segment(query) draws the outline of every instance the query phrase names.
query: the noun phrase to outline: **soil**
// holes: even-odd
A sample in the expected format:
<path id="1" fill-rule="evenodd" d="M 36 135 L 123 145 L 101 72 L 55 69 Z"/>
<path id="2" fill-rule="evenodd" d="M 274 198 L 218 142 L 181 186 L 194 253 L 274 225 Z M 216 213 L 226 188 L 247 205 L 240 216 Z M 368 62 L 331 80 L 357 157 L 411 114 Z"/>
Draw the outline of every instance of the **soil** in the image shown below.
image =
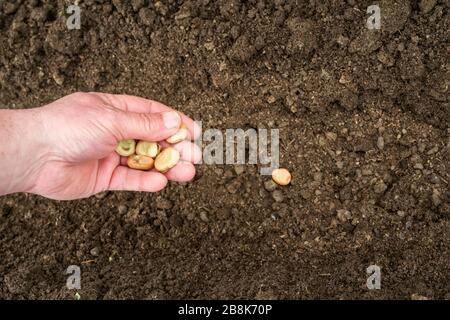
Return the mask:
<path id="1" fill-rule="evenodd" d="M 199 165 L 196 179 L 190 184 L 171 183 L 167 189 L 157 194 L 110 192 L 79 201 L 57 202 L 24 193 L 0 198 L 0 298 L 74 299 L 75 291 L 67 289 L 65 271 L 70 264 L 81 266 L 81 290 L 77 290 L 82 299 L 139 299 L 218 298 L 295 299 L 299 298 L 362 299 L 450 299 L 450 96 L 450 0 L 315 1 L 263 0 L 171 0 L 157 1 L 81 0 L 81 30 L 67 30 L 64 10 L 72 1 L 52 0 L 0 0 L 0 104 L 5 108 L 26 108 L 39 106 L 76 91 L 98 91 L 133 94 L 161 101 L 203 122 L 203 128 L 280 128 L 282 166 L 288 168 L 294 177 L 291 186 L 272 188 L 255 164 L 242 167 Z M 367 30 L 367 6 L 381 5 L 382 30 Z M 369 265 L 381 267 L 381 290 L 369 290 L 366 285 Z"/>

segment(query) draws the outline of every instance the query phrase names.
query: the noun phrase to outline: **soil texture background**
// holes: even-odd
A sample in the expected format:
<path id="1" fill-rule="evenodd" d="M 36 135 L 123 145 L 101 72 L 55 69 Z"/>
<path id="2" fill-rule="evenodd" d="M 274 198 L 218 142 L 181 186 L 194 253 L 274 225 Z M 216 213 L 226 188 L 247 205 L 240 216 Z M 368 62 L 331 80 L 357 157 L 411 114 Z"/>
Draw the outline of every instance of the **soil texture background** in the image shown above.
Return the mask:
<path id="1" fill-rule="evenodd" d="M 81 299 L 155 299 L 204 298 L 309 299 L 313 298 L 348 299 L 450 299 L 450 0 L 360 0 L 273 0 L 164 0 L 158 1 L 80 0 L 81 30 L 67 30 L 65 9 L 72 2 L 59 0 L 0 0 L 0 108 L 34 108 L 76 91 L 98 91 L 137 95 L 163 102 L 203 122 L 203 128 L 280 128 L 281 164 L 293 173 L 291 186 L 274 188 L 259 172 L 259 166 L 199 165 L 196 180 L 187 184 L 172 183 L 159 194 L 108 192 L 78 201 L 58 202 L 25 193 L 0 198 L 0 298 L 74 299 L 75 291 L 66 289 L 67 266 L 81 266 Z M 366 27 L 367 7 L 375 3 L 381 8 L 382 29 L 370 30 Z M 381 267 L 381 290 L 368 290 L 366 270 L 371 264 Z"/>

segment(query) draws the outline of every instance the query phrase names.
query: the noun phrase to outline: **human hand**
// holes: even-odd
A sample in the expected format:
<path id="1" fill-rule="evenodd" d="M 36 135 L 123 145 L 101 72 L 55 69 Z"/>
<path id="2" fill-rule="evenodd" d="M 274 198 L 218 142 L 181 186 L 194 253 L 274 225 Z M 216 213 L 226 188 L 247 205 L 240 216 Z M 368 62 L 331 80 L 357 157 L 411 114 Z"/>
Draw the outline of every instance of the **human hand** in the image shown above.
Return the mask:
<path id="1" fill-rule="evenodd" d="M 189 141 L 183 141 L 173 146 L 180 152 L 182 160 L 173 168 L 164 174 L 154 171 L 138 171 L 126 167 L 126 158 L 121 157 L 114 151 L 118 142 L 125 139 L 156 141 L 164 140 L 174 134 L 183 122 L 187 125 L 191 140 L 198 136 L 199 130 L 191 119 L 160 103 L 132 96 L 97 93 L 74 93 L 41 108 L 17 111 L 7 110 L 6 117 L 11 125 L 6 133 L 0 132 L 2 140 L 7 139 L 16 156 L 12 159 L 7 160 L 8 155 L 0 153 L 0 162 L 8 172 L 0 174 L 0 178 L 7 182 L 3 188 L 0 185 L 0 193 L 27 192 L 38 194 L 52 199 L 67 200 L 87 197 L 105 190 L 126 190 L 155 192 L 164 188 L 169 180 L 178 181 L 190 181 L 195 175 L 194 164 L 201 159 L 200 147 Z M 21 128 L 28 131 L 19 133 Z"/>

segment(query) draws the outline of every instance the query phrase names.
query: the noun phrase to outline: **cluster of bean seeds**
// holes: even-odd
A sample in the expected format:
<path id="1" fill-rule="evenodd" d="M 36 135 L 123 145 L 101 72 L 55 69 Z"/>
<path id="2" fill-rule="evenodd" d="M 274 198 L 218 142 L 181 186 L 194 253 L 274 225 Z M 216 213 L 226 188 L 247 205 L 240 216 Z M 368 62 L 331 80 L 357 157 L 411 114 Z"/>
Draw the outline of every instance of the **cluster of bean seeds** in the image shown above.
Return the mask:
<path id="1" fill-rule="evenodd" d="M 169 147 L 162 150 L 160 145 L 158 142 L 146 141 L 142 140 L 137 142 L 132 139 L 120 141 L 116 147 L 116 151 L 120 156 L 128 157 L 127 164 L 129 168 L 140 170 L 150 170 L 153 168 L 162 173 L 166 172 L 175 166 L 180 161 L 180 153 L 172 147 Z M 292 178 L 290 172 L 286 169 L 280 168 L 274 170 L 272 173 L 272 178 L 277 185 L 285 186 L 289 184 Z M 172 136 L 165 140 L 167 143 L 174 144 L 184 140 L 188 137 L 188 131 L 186 126 L 182 124 L 179 130 Z"/>
<path id="2" fill-rule="evenodd" d="M 136 142 L 136 140 L 131 139 L 125 140 L 119 142 L 116 148 L 116 152 L 121 156 L 128 157 L 127 162 L 128 167 L 139 170 L 150 170 L 153 168 L 162 173 L 166 172 L 175 166 L 180 161 L 180 153 L 172 147 L 162 149 L 158 142 L 148 141 L 143 140 Z M 166 142 L 174 144 L 184 140 L 188 137 L 187 127 L 183 124 L 177 132 L 177 133 L 167 139 Z"/>

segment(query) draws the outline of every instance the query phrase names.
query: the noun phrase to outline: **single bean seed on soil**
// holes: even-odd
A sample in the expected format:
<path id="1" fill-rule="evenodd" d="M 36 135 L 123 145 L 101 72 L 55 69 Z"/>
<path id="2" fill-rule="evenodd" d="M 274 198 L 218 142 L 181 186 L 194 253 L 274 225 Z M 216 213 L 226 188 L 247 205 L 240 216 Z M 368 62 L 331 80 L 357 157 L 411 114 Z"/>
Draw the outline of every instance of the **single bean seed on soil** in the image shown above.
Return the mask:
<path id="1" fill-rule="evenodd" d="M 291 182 L 291 178 L 292 178 L 290 173 L 287 169 L 281 168 L 279 169 L 275 169 L 272 173 L 272 179 L 278 184 L 283 186 L 287 185 Z"/>
<path id="2" fill-rule="evenodd" d="M 149 170 L 153 168 L 154 164 L 154 159 L 150 157 L 143 155 L 132 155 L 128 157 L 128 159 L 127 163 L 129 168 L 140 170 Z"/>
<path id="3" fill-rule="evenodd" d="M 179 130 L 172 136 L 166 139 L 166 142 L 173 144 L 180 142 L 187 139 L 188 135 L 188 131 L 186 125 L 184 124 L 182 124 Z"/>
<path id="4" fill-rule="evenodd" d="M 127 157 L 135 153 L 136 142 L 132 139 L 127 139 L 129 140 L 124 140 L 119 142 L 116 148 L 116 151 L 119 155 Z"/>
<path id="5" fill-rule="evenodd" d="M 180 158 L 180 153 L 176 150 L 172 148 L 169 147 L 161 151 L 159 155 L 156 157 L 154 165 L 156 170 L 162 173 L 166 172 L 172 168 L 179 162 Z"/>
<path id="6" fill-rule="evenodd" d="M 156 142 L 143 141 L 139 141 L 136 146 L 136 154 L 141 155 L 142 155 L 154 158 L 157 156 L 160 151 L 160 145 Z"/>

